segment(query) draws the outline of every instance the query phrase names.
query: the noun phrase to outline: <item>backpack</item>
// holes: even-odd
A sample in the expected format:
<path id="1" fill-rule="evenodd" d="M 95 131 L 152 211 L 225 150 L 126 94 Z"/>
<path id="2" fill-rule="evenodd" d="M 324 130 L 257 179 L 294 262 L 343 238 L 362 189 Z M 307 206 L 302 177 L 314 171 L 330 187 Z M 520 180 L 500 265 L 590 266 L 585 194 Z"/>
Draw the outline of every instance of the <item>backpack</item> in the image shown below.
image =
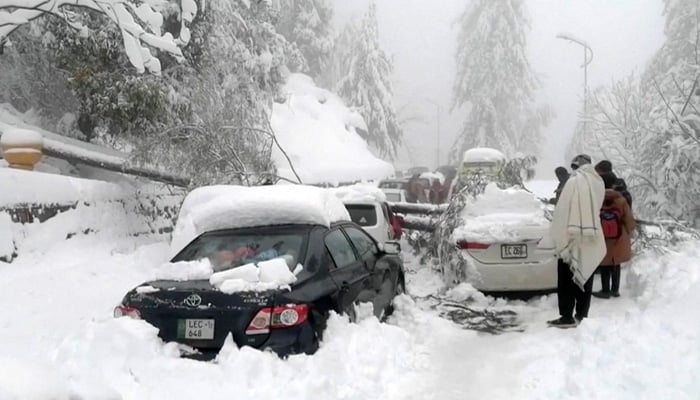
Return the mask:
<path id="1" fill-rule="evenodd" d="M 602 229 L 605 239 L 618 239 L 622 234 L 622 211 L 613 205 L 606 206 L 603 206 L 600 212 L 600 217 Z"/>

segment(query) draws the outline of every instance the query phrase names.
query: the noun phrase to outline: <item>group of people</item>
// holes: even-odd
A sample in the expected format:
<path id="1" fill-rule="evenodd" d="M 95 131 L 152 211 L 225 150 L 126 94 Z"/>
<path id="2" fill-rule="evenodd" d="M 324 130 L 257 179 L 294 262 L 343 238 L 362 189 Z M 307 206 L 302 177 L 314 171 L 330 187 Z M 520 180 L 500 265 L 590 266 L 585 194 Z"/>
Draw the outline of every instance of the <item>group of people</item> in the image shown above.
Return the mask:
<path id="1" fill-rule="evenodd" d="M 565 167 L 558 167 L 555 171 L 559 183 L 552 201 L 555 205 L 551 233 L 558 256 L 558 303 L 560 318 L 548 321 L 549 326 L 564 328 L 576 327 L 588 315 L 592 296 L 607 299 L 619 296 L 621 265 L 631 259 L 631 238 L 635 229 L 635 221 L 632 210 L 632 199 L 625 182 L 614 174 L 611 161 L 604 160 L 593 166 L 590 155 L 580 154 L 571 161 L 571 173 Z M 593 294 L 593 278 L 596 271 L 600 272 L 602 290 Z"/>
<path id="2" fill-rule="evenodd" d="M 418 174 L 414 174 L 408 181 L 405 187 L 407 203 L 420 203 L 441 204 L 448 201 L 451 180 L 445 182 L 441 182 L 437 179 L 420 178 L 422 177 Z"/>

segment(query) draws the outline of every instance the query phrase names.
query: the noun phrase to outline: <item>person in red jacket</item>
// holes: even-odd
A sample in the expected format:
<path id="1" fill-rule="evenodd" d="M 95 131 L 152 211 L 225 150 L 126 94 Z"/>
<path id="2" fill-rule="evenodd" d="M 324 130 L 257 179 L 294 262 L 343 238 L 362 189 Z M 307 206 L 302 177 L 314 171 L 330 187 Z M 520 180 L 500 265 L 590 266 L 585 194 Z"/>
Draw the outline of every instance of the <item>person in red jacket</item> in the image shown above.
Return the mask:
<path id="1" fill-rule="evenodd" d="M 621 264 L 630 260 L 632 255 L 631 240 L 636 224 L 631 208 L 624 195 L 614 189 L 616 178 L 611 174 L 602 175 L 606 190 L 605 197 L 601 211 L 601 222 L 606 240 L 607 255 L 601 262 L 599 269 L 601 276 L 602 291 L 592 293 L 595 297 L 608 299 L 612 297 L 619 297 L 619 293 L 621 269 Z"/>

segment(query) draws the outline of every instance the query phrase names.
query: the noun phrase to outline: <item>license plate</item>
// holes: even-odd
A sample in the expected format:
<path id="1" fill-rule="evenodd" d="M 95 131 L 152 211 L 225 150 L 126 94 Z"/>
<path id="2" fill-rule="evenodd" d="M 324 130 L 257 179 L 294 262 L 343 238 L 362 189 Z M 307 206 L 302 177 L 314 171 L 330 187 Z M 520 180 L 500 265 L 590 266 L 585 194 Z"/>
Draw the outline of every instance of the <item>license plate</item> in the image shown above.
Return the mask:
<path id="1" fill-rule="evenodd" d="M 210 340 L 214 338 L 214 319 L 179 319 L 178 322 L 177 333 L 177 337 L 181 339 Z"/>
<path id="2" fill-rule="evenodd" d="M 505 244 L 501 246 L 501 255 L 502 259 L 512 259 L 527 258 L 527 245 L 523 244 Z"/>

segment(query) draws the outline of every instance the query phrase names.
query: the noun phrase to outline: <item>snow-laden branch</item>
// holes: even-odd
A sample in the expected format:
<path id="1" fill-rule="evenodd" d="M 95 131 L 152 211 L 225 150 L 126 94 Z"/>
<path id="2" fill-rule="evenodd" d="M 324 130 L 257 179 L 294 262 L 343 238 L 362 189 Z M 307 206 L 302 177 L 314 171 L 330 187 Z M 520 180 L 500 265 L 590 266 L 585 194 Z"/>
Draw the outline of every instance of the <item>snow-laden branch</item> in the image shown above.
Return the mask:
<path id="1" fill-rule="evenodd" d="M 148 71 L 157 74 L 161 71 L 160 61 L 151 53 L 149 47 L 169 53 L 179 60 L 183 57 L 180 47 L 188 43 L 190 39 L 189 25 L 198 11 L 195 0 L 180 0 L 181 12 L 181 23 L 180 38 L 175 38 L 169 33 L 162 33 L 163 15 L 146 2 L 139 4 L 132 0 L 0 0 L 0 43 L 4 42 L 18 27 L 46 14 L 58 16 L 75 28 L 87 31 L 85 26 L 69 18 L 70 13 L 65 10 L 65 6 L 81 7 L 102 13 L 118 26 L 121 32 L 126 53 L 131 64 L 140 72 Z"/>

